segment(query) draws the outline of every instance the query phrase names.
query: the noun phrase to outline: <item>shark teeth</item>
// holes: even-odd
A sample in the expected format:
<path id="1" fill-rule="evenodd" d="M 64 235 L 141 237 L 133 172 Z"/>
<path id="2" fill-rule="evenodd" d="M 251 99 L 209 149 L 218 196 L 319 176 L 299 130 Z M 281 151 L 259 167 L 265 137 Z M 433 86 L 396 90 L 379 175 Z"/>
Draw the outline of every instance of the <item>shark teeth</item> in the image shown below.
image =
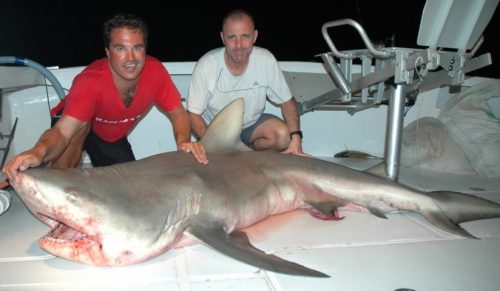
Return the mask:
<path id="1" fill-rule="evenodd" d="M 86 234 L 71 227 L 63 223 L 43 214 L 38 213 L 38 217 L 41 219 L 51 227 L 51 230 L 45 235 L 43 239 L 48 241 L 64 243 L 65 242 L 78 240 L 88 238 Z"/>
<path id="2" fill-rule="evenodd" d="M 51 230 L 47 235 L 47 237 L 56 240 L 68 241 L 72 241 L 79 240 L 87 238 L 87 235 L 72 228 L 67 226 L 67 225 L 60 223 L 59 224 L 59 225 Z"/>

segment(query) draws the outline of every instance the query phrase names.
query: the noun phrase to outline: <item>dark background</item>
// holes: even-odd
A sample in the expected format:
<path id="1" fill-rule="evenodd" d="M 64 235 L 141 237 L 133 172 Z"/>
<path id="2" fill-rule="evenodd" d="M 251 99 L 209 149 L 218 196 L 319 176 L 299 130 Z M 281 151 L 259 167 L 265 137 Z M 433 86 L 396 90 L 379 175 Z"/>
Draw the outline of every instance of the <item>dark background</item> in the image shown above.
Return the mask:
<path id="1" fill-rule="evenodd" d="M 256 45 L 264 47 L 273 52 L 279 61 L 320 61 L 315 55 L 329 51 L 321 33 L 321 27 L 327 21 L 349 18 L 359 21 L 373 41 L 383 41 L 394 33 L 396 46 L 416 48 L 418 29 L 425 0 L 403 1 L 344 0 L 316 1 L 304 1 L 299 5 L 293 2 L 249 1 L 166 1 L 162 0 L 108 1 L 104 0 L 72 1 L 68 0 L 36 1 L 2 1 L 0 9 L 0 56 L 18 56 L 27 58 L 46 66 L 57 66 L 62 67 L 85 66 L 95 59 L 105 56 L 102 38 L 102 23 L 114 14 L 120 12 L 133 13 L 144 18 L 150 27 L 149 54 L 165 62 L 180 61 L 195 61 L 209 50 L 222 45 L 219 35 L 223 15 L 231 8 L 244 8 L 250 11 L 254 16 L 259 35 Z M 497 37 L 499 22 L 497 11 L 485 31 L 485 42 L 478 53 L 492 52 L 493 65 L 469 74 L 500 78 L 500 50 Z M 345 26 L 338 29 L 330 29 L 333 41 L 339 50 L 362 48 L 362 42 L 353 28 Z"/>

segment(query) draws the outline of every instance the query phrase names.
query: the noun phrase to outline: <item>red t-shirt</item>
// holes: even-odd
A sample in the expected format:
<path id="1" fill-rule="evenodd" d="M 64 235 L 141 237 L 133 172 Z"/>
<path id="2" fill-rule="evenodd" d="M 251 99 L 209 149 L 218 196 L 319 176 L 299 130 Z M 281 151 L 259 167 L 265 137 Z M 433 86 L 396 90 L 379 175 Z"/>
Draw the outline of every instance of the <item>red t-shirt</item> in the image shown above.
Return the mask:
<path id="1" fill-rule="evenodd" d="M 114 142 L 126 136 L 131 128 L 139 121 L 144 113 L 154 104 L 167 112 L 171 111 L 181 104 L 181 95 L 172 80 L 170 75 L 161 62 L 155 58 L 147 55 L 144 67 L 139 77 L 137 89 L 129 108 L 125 106 L 112 79 L 109 63 L 107 58 L 96 60 L 75 77 L 69 92 L 61 103 L 52 109 L 52 114 L 64 107 L 63 115 L 68 115 L 86 122 L 91 122 L 93 131 L 105 141 Z"/>

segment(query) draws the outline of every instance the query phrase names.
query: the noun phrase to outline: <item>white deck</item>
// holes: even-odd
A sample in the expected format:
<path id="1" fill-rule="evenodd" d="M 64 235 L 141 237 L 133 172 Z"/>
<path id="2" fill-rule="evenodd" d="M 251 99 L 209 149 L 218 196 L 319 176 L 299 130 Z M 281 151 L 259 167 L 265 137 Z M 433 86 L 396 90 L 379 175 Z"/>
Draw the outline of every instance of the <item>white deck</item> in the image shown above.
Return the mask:
<path id="1" fill-rule="evenodd" d="M 304 211 L 296 211 L 271 218 L 248 229 L 251 241 L 260 249 L 325 273 L 332 277 L 323 279 L 291 276 L 260 270 L 220 254 L 202 245 L 196 245 L 170 251 L 145 263 L 124 267 L 107 268 L 90 266 L 54 257 L 39 248 L 36 240 L 50 229 L 31 215 L 15 195 L 11 208 L 0 217 L 0 290 L 111 290 L 307 290 L 395 290 L 401 288 L 420 290 L 500 290 L 500 218 L 462 224 L 465 228 L 481 240 L 466 239 L 443 232 L 415 214 L 392 214 L 386 221 L 368 213 L 344 212 L 346 218 L 341 221 L 322 221 L 314 218 Z M 347 148 L 364 151 L 380 157 L 383 153 L 386 107 L 365 110 L 352 116 L 344 112 L 311 112 L 302 117 L 302 127 L 305 133 L 304 150 L 319 157 L 328 157 Z M 465 191 L 500 203 L 500 179 L 487 179 L 402 168 L 400 182 L 424 189 Z M 164 116 L 154 110 L 140 124 L 130 137 L 138 158 L 159 152 L 173 149 L 170 126 Z M 4 133 L 9 131 L 5 121 L 20 116 L 16 137 L 25 142 L 13 141 L 13 154 L 31 146 L 44 128 L 48 127 L 48 116 L 36 116 L 14 105 L 9 111 L 3 106 L 0 130 Z M 424 93 L 405 120 L 405 125 L 423 115 L 436 116 L 437 91 Z M 44 88 L 32 88 L 4 95 L 11 102 L 32 102 L 46 107 Z M 184 95 L 190 71 L 183 71 L 166 64 Z M 54 71 L 64 87 L 68 87 L 78 69 Z M 363 169 L 371 161 L 342 160 L 333 161 Z M 294 63 L 283 64 L 284 69 L 294 69 Z M 51 103 L 56 101 L 52 92 Z M 470 85 L 478 80 L 468 80 Z M 321 66 L 315 63 L 313 70 Z"/>

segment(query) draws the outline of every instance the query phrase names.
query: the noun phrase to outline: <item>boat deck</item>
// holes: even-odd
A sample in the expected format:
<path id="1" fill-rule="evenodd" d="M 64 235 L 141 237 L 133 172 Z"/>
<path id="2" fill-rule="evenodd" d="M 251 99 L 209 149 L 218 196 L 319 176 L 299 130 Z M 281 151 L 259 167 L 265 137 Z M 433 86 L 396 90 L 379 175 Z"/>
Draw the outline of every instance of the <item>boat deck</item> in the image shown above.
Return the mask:
<path id="1" fill-rule="evenodd" d="M 11 208 L 0 217 L 0 289 L 7 290 L 129 290 L 299 290 L 487 290 L 497 290 L 500 285 L 500 218 L 466 223 L 461 226 L 480 239 L 467 239 L 446 233 L 433 226 L 418 215 L 406 213 L 392 214 L 386 221 L 364 212 L 341 212 L 346 218 L 340 221 L 322 221 L 311 216 L 308 212 L 300 210 L 272 217 L 246 230 L 255 246 L 265 251 L 328 274 L 331 278 L 310 278 L 284 275 L 258 269 L 218 253 L 200 244 L 174 249 L 156 258 L 140 264 L 123 267 L 96 267 L 70 261 L 52 256 L 39 248 L 36 240 L 48 231 L 48 227 L 31 215 L 19 199 L 13 194 Z M 428 190 L 446 189 L 466 192 L 500 202 L 500 179 L 485 179 L 476 177 L 417 171 L 413 169 L 401 168 L 400 182 Z M 333 162 L 343 163 L 355 168 L 363 168 L 374 162 L 369 160 L 343 159 L 334 159 Z"/>

